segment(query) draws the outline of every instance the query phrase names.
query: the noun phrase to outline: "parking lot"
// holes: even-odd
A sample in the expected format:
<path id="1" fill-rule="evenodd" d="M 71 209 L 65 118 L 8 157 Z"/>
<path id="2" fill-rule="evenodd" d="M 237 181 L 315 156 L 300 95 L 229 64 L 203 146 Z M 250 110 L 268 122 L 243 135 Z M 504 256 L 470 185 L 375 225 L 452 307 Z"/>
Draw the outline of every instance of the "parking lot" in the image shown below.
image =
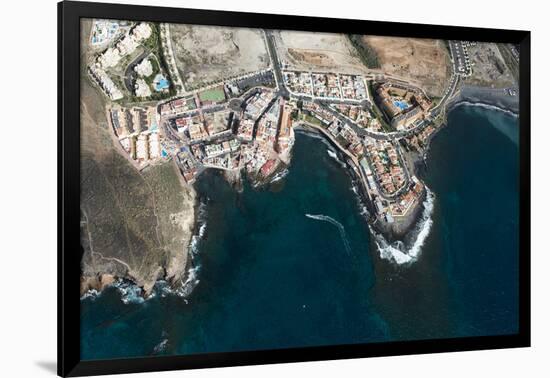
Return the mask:
<path id="1" fill-rule="evenodd" d="M 454 40 L 453 41 L 449 41 L 449 45 L 451 53 L 453 64 L 453 69 L 454 73 L 464 76 L 467 76 L 471 74 L 471 70 L 470 59 L 467 51 L 465 47 L 463 42 Z"/>

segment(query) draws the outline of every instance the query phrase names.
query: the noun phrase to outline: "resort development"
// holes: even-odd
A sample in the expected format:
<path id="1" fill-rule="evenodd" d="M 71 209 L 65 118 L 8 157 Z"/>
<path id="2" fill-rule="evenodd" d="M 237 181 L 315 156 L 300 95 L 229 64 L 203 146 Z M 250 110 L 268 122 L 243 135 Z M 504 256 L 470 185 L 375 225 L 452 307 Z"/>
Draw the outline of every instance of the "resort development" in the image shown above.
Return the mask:
<path id="1" fill-rule="evenodd" d="M 89 360 L 266 350 L 418 340 L 507 335 L 518 333 L 519 173 L 519 45 L 488 42 L 277 30 L 119 20 L 80 19 L 80 126 L 80 187 L 80 360 Z"/>
<path id="2" fill-rule="evenodd" d="M 244 179 L 261 191 L 280 180 L 291 167 L 297 133 L 315 134 L 327 143 L 355 182 L 366 220 L 380 248 L 391 248 L 394 263 L 410 263 L 416 259 L 419 250 L 402 245 L 422 244 L 419 229 L 429 216 L 433 194 L 419 175 L 432 138 L 445 125 L 448 109 L 461 98 L 463 87 L 484 87 L 487 81 L 502 80 L 498 89 L 492 89 L 497 99 L 507 104 L 517 102 L 517 46 L 457 41 L 439 41 L 266 30 L 261 30 L 119 21 L 89 20 L 85 25 L 87 34 L 84 70 L 91 86 L 100 96 L 98 109 L 115 150 L 144 180 L 153 193 L 140 196 L 144 209 L 133 214 L 146 224 L 151 221 L 143 212 L 154 212 L 154 239 L 145 241 L 152 234 L 140 235 L 141 225 L 131 226 L 130 242 L 120 242 L 130 249 L 135 237 L 147 246 L 128 254 L 118 252 L 109 254 L 109 246 L 98 253 L 90 237 L 86 242 L 82 291 L 101 288 L 120 277 L 131 279 L 150 294 L 157 279 L 166 279 L 177 286 L 190 278 L 189 259 L 199 216 L 198 199 L 194 185 L 206 170 L 217 170 L 238 190 L 242 190 Z M 162 204 L 164 193 L 175 189 L 153 179 L 155 172 L 176 173 L 180 191 L 185 194 L 178 205 Z M 89 212 L 104 216 L 93 203 L 82 207 L 88 235 L 113 226 L 101 220 L 92 226 Z M 132 190 L 129 181 L 114 190 L 116 198 L 125 190 L 124 201 L 130 201 Z M 387 51 L 397 43 L 409 45 L 392 56 Z M 117 239 L 119 231 L 112 230 Z"/>

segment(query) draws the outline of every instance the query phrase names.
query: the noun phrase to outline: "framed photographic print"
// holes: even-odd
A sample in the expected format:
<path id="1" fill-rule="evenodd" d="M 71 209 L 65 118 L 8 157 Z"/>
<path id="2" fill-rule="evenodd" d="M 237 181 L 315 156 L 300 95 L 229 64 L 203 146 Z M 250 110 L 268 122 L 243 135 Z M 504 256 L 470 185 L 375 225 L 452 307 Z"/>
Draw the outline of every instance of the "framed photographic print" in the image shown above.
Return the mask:
<path id="1" fill-rule="evenodd" d="M 483 349 L 525 347 L 530 345 L 530 185 L 530 33 L 519 31 L 76 2 L 58 3 L 59 46 L 59 227 L 59 376 L 73 376 Z"/>

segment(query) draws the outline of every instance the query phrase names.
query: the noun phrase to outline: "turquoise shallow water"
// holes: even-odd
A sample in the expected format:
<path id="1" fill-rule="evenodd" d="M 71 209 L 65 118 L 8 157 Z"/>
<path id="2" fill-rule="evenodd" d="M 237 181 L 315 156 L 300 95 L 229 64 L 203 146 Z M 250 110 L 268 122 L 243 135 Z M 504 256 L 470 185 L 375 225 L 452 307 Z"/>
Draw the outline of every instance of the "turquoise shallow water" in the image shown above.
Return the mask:
<path id="1" fill-rule="evenodd" d="M 327 152 L 328 147 L 319 140 L 302 134 L 298 135 L 288 175 L 267 190 L 256 190 L 246 184 L 243 193 L 236 193 L 216 172 L 209 172 L 200 178 L 197 187 L 205 206 L 206 231 L 195 258 L 199 282 L 187 300 L 176 296 L 157 296 L 143 303 L 122 303 L 119 289 L 111 287 L 99 296 L 81 300 L 81 356 L 86 359 L 246 350 L 441 337 L 512 333 L 517 330 L 518 172 L 517 120 L 502 113 L 474 107 L 459 106 L 449 114 L 449 124 L 433 141 L 423 177 L 436 196 L 432 227 L 419 260 L 409 267 L 398 266 L 381 259 L 370 235 L 352 187 L 352 180 Z"/>

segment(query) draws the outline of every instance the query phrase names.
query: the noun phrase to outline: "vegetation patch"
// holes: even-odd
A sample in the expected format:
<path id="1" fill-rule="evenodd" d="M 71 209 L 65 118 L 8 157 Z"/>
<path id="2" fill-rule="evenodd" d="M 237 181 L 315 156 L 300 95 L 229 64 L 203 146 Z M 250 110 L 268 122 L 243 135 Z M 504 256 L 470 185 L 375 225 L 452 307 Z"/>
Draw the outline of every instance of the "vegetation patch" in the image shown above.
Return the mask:
<path id="1" fill-rule="evenodd" d="M 208 89 L 203 91 L 198 94 L 199 98 L 201 101 L 205 101 L 220 102 L 225 100 L 225 93 L 222 87 L 215 87 L 217 88 Z"/>
<path id="2" fill-rule="evenodd" d="M 350 41 L 357 51 L 362 62 L 369 68 L 381 68 L 377 54 L 375 50 L 371 47 L 363 40 L 363 36 L 361 35 L 351 34 L 353 35 L 347 35 Z"/>

